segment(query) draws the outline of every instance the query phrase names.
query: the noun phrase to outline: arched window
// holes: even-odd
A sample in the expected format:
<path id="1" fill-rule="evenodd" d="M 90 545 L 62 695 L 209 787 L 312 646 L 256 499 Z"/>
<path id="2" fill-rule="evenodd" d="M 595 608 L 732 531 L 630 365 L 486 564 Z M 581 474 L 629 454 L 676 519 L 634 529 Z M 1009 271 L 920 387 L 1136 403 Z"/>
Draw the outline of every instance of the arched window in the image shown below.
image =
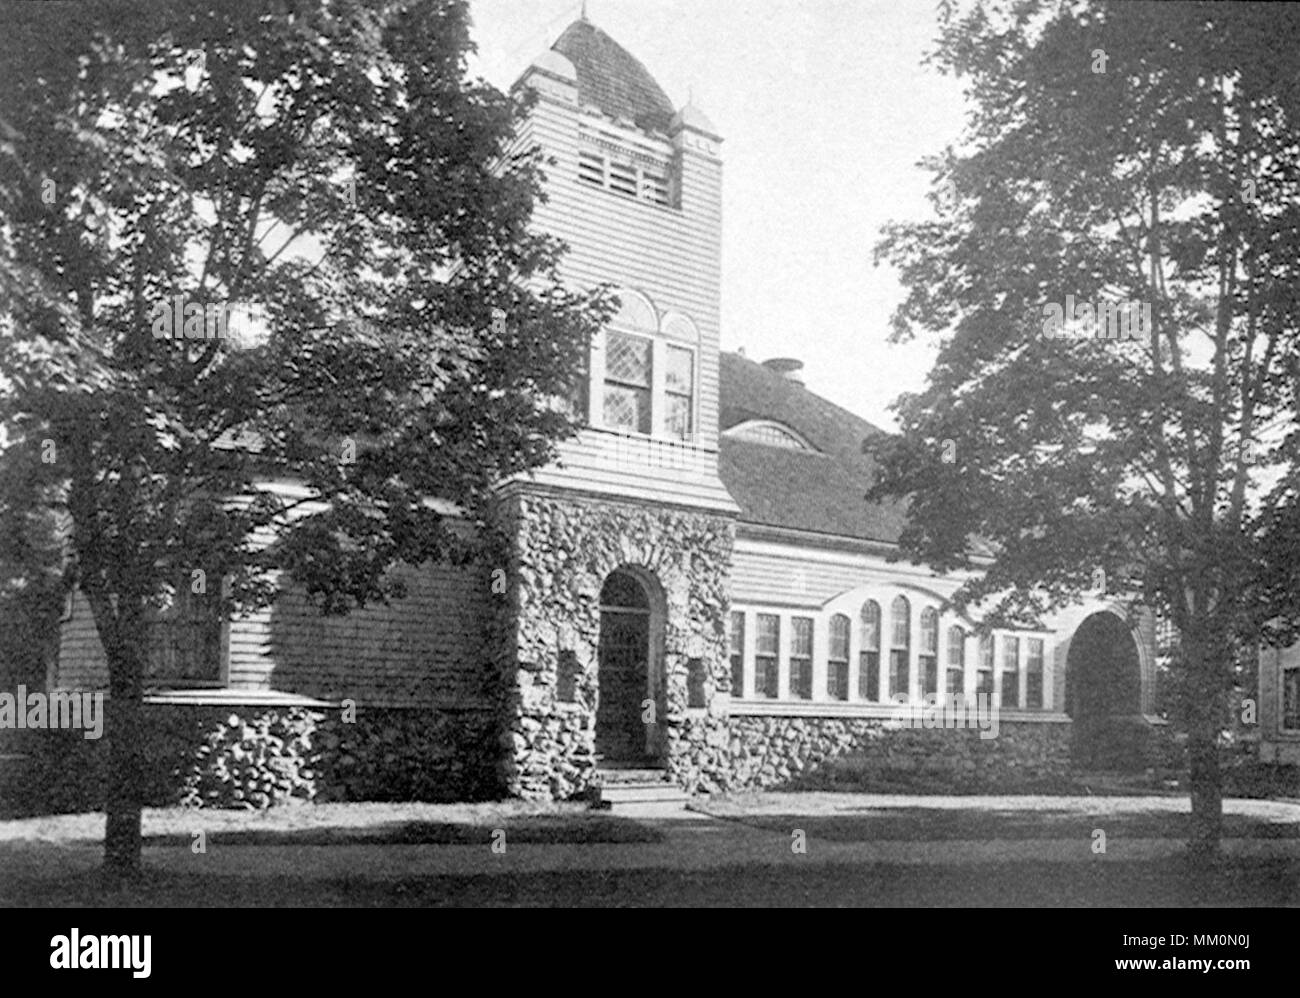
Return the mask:
<path id="1" fill-rule="evenodd" d="M 633 292 L 619 292 L 620 309 L 606 334 L 603 417 L 605 427 L 649 435 L 652 426 L 653 340 L 658 325 L 653 306 L 644 297 Z"/>
<path id="2" fill-rule="evenodd" d="M 951 626 L 948 632 L 946 673 L 946 684 L 945 691 L 950 702 L 964 693 L 965 641 L 965 633 L 960 626 Z"/>
<path id="3" fill-rule="evenodd" d="M 938 654 L 939 632 L 939 612 L 933 607 L 924 607 L 920 617 L 921 640 L 919 659 L 922 687 L 921 692 L 923 696 L 938 694 Z"/>
<path id="4" fill-rule="evenodd" d="M 858 695 L 860 699 L 870 702 L 879 702 L 880 681 L 881 613 L 880 605 L 873 600 L 866 600 L 862 606 L 860 616 L 860 662 Z"/>
<path id="5" fill-rule="evenodd" d="M 899 595 L 891 603 L 891 643 L 889 689 L 889 694 L 891 701 L 900 696 L 910 696 L 910 604 L 906 597 Z"/>
<path id="6" fill-rule="evenodd" d="M 831 617 L 829 624 L 829 644 L 827 678 L 827 694 L 830 699 L 844 701 L 848 700 L 848 686 L 850 621 L 846 615 L 836 614 Z"/>

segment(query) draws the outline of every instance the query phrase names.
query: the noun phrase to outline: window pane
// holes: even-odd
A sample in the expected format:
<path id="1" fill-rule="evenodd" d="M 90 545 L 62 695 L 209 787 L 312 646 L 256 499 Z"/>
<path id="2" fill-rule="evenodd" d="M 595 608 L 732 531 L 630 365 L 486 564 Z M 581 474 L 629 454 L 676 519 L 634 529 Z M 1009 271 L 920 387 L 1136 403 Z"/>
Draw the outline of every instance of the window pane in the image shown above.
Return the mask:
<path id="1" fill-rule="evenodd" d="M 869 702 L 878 702 L 879 690 L 879 666 L 880 660 L 878 651 L 865 651 L 860 653 L 859 672 L 859 698 Z"/>
<path id="2" fill-rule="evenodd" d="M 666 359 L 665 384 L 666 390 L 673 393 L 689 395 L 693 393 L 693 350 L 669 345 L 666 350 Z"/>
<path id="3" fill-rule="evenodd" d="M 1015 637 L 1005 637 L 1003 641 L 1002 693 L 1001 706 L 1006 707 L 1017 707 L 1019 703 L 1019 639 Z"/>
<path id="4" fill-rule="evenodd" d="M 638 433 L 650 433 L 650 390 L 631 388 L 607 383 L 605 387 L 604 400 L 604 425 L 609 428 L 620 429 Z"/>
<path id="5" fill-rule="evenodd" d="M 1282 727 L 1286 730 L 1300 730 L 1300 669 L 1294 668 L 1285 669 L 1282 676 L 1283 696 L 1283 710 Z"/>
<path id="6" fill-rule="evenodd" d="M 938 645 L 939 616 L 937 610 L 931 607 L 927 607 L 922 610 L 921 617 L 921 649 L 923 653 L 937 655 Z"/>
<path id="7" fill-rule="evenodd" d="M 1029 638 L 1027 652 L 1028 658 L 1026 684 L 1026 707 L 1036 709 L 1043 708 L 1044 641 L 1038 638 Z"/>
<path id="8" fill-rule="evenodd" d="M 664 430 L 666 434 L 676 439 L 689 440 L 693 433 L 692 400 L 690 396 L 683 396 L 669 394 L 665 395 L 665 425 Z"/>
<path id="9" fill-rule="evenodd" d="M 861 612 L 861 642 L 863 651 L 878 651 L 880 647 L 880 631 L 881 613 L 879 605 L 874 600 L 868 600 L 863 605 Z"/>
<path id="10" fill-rule="evenodd" d="M 813 623 L 812 618 L 802 617 L 794 617 L 791 621 L 792 627 L 790 663 L 790 690 L 792 695 L 801 699 L 811 699 L 812 689 Z"/>
<path id="11" fill-rule="evenodd" d="M 607 340 L 606 375 L 607 380 L 631 386 L 647 388 L 651 387 L 651 341 L 643 337 L 629 335 L 610 331 Z"/>
<path id="12" fill-rule="evenodd" d="M 829 658 L 838 661 L 847 661 L 849 653 L 849 618 L 841 614 L 836 614 L 830 619 L 829 638 L 830 643 Z"/>
<path id="13" fill-rule="evenodd" d="M 778 696 L 778 676 L 779 616 L 759 613 L 756 617 L 756 632 L 757 652 L 755 662 L 755 691 L 757 695 L 772 698 Z"/>
<path id="14" fill-rule="evenodd" d="M 900 596 L 893 601 L 891 608 L 892 638 L 892 648 L 907 648 L 910 643 L 910 605 L 906 597 Z"/>
<path id="15" fill-rule="evenodd" d="M 732 612 L 730 616 L 729 641 L 729 649 L 732 678 L 732 696 L 741 698 L 744 694 L 743 678 L 744 672 L 744 612 Z"/>
<path id="16" fill-rule="evenodd" d="M 901 696 L 910 697 L 910 680 L 908 652 L 900 649 L 891 651 L 890 656 L 889 696 L 891 701 Z"/>

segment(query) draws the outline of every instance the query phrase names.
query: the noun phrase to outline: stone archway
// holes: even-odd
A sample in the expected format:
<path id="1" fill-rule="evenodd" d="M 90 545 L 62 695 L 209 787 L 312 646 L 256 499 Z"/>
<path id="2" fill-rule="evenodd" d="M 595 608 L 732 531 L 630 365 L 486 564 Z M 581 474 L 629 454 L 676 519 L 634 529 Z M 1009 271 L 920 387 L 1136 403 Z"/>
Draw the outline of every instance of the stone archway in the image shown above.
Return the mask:
<path id="1" fill-rule="evenodd" d="M 1083 619 L 1071 638 L 1066 665 L 1065 711 L 1073 720 L 1072 759 L 1076 768 L 1086 770 L 1140 771 L 1146 764 L 1146 747 L 1149 736 L 1148 726 L 1142 714 L 1142 671 L 1139 647 L 1133 632 L 1124 620 L 1111 611 L 1098 611 Z"/>
<path id="2" fill-rule="evenodd" d="M 595 723 L 595 752 L 601 762 L 655 765 L 661 756 L 658 721 L 663 612 L 657 604 L 657 589 L 633 570 L 622 568 L 610 573 L 600 591 L 600 616 L 597 661 L 597 709 Z"/>

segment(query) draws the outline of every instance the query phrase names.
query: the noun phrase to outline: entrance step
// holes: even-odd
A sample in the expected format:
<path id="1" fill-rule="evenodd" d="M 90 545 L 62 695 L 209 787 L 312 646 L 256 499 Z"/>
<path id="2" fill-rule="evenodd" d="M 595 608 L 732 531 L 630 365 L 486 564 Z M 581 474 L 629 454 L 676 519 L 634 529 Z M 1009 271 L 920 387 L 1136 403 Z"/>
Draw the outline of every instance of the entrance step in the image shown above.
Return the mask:
<path id="1" fill-rule="evenodd" d="M 598 771 L 600 786 L 594 802 L 595 807 L 607 809 L 627 805 L 655 804 L 666 805 L 685 805 L 690 796 L 673 783 L 665 770 L 657 769 L 622 767 L 601 767 Z"/>

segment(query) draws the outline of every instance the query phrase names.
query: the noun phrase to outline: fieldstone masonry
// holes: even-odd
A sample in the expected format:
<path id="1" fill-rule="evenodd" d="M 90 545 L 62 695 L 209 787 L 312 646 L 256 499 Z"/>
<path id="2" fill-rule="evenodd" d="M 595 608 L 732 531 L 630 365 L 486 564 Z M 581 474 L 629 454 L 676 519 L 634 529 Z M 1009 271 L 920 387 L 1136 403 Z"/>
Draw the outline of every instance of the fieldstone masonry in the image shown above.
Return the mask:
<path id="1" fill-rule="evenodd" d="M 870 789 L 904 782 L 919 790 L 971 792 L 1019 789 L 1065 779 L 1070 765 L 1070 723 L 1000 722 L 997 738 L 981 738 L 978 729 L 908 728 L 893 720 L 853 718 L 732 717 L 728 750 L 731 766 L 730 782 L 716 789 L 759 789 L 838 786 L 848 789 Z"/>
<path id="2" fill-rule="evenodd" d="M 630 568 L 651 592 L 653 659 L 657 659 L 656 730 L 663 763 L 679 783 L 691 787 L 725 780 L 727 734 L 726 705 L 730 679 L 725 646 L 734 522 L 728 517 L 664 507 L 516 491 L 502 499 L 495 524 L 502 537 L 511 593 L 499 602 L 496 654 L 503 696 L 502 764 L 504 785 L 511 794 L 534 799 L 562 799 L 581 795 L 592 786 L 596 771 L 595 733 L 601 588 L 611 572 Z M 703 667 L 705 707 L 688 708 L 688 663 L 696 658 Z M 561 682 L 564 668 L 577 671 Z"/>

